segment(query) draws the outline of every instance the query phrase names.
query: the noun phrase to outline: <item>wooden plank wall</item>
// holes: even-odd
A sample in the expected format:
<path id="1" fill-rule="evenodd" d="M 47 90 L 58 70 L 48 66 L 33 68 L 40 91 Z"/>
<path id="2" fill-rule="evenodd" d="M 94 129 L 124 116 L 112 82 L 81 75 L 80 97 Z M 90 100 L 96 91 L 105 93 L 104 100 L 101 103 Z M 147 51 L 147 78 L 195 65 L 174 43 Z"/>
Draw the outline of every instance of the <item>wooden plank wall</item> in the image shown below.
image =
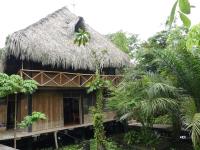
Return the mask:
<path id="1" fill-rule="evenodd" d="M 0 103 L 0 129 L 5 127 L 6 126 L 7 118 L 7 106 L 6 102 L 4 103 Z"/>
<path id="2" fill-rule="evenodd" d="M 17 113 L 18 111 L 17 116 L 17 121 L 20 122 L 24 119 L 24 117 L 28 115 L 28 100 L 26 95 L 21 95 L 21 97 L 22 98 L 18 99 L 18 108 L 17 106 L 18 110 Z"/>
<path id="3" fill-rule="evenodd" d="M 63 96 L 61 92 L 55 91 L 50 91 L 47 90 L 43 91 L 39 91 L 33 94 L 32 99 L 32 108 L 33 113 L 35 111 L 43 112 L 46 115 L 48 119 L 44 121 L 40 121 L 36 123 L 34 123 L 32 127 L 32 131 L 36 131 L 49 129 L 53 128 L 62 127 L 64 126 L 63 115 Z"/>

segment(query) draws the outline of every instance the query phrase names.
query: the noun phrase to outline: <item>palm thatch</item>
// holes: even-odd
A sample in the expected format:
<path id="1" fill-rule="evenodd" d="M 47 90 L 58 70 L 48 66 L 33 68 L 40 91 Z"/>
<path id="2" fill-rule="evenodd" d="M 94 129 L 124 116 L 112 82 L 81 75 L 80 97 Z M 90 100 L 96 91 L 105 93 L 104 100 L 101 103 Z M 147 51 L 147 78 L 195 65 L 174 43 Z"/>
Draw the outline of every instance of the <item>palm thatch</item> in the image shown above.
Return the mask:
<path id="1" fill-rule="evenodd" d="M 67 68 L 71 67 L 76 70 L 77 69 L 84 69 L 95 70 L 95 65 L 92 56 L 92 51 L 96 51 L 97 56 L 101 54 L 101 50 L 108 50 L 104 58 L 101 63 L 105 67 L 114 67 L 118 68 L 129 65 L 129 59 L 127 55 L 121 51 L 116 48 L 109 40 L 94 30 L 83 22 L 86 29 L 90 34 L 91 38 L 89 42 L 86 46 L 79 46 L 74 44 L 75 34 L 75 29 L 77 24 L 83 18 L 77 16 L 72 13 L 65 7 L 64 7 L 22 30 L 15 32 L 7 38 L 6 42 L 5 51 L 3 55 L 3 62 L 5 62 L 11 55 L 22 60 L 31 60 L 35 62 L 40 62 L 44 65 L 50 65 L 54 67 L 60 67 Z"/>
<path id="2" fill-rule="evenodd" d="M 3 72 L 3 68 L 2 57 L 3 48 L 0 48 L 0 73 Z"/>

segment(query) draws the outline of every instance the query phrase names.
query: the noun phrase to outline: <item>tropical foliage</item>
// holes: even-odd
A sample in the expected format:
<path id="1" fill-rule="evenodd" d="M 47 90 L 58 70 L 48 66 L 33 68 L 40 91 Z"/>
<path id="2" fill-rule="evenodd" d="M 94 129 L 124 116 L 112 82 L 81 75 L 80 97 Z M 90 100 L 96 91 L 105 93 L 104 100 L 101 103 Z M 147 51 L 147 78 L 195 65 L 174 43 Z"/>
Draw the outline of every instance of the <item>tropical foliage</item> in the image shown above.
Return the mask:
<path id="1" fill-rule="evenodd" d="M 98 63 L 95 65 L 99 67 L 96 68 L 96 76 L 94 80 L 88 84 L 88 88 L 87 92 L 89 93 L 94 92 L 96 93 L 96 108 L 95 106 L 92 110 L 93 119 L 94 133 L 94 140 L 96 144 L 96 150 L 106 150 L 107 142 L 104 130 L 103 121 L 104 118 L 103 113 L 103 100 L 104 102 L 103 96 L 103 92 L 104 88 L 108 87 L 109 83 L 109 82 L 104 80 L 100 78 L 100 73 L 99 75 L 100 70 L 100 66 L 96 65 L 100 63 Z"/>
<path id="2" fill-rule="evenodd" d="M 90 139 L 92 140 L 82 142 L 82 143 L 74 145 L 70 145 L 65 148 L 64 148 L 64 150 L 81 150 L 85 149 L 96 150 L 97 148 L 96 143 L 94 139 Z M 118 143 L 114 142 L 110 139 L 109 138 L 106 144 L 107 149 L 110 150 L 123 150 L 116 144 Z M 90 144 L 88 145 L 86 146 L 88 147 L 85 146 L 87 142 L 88 143 Z M 63 149 L 63 148 L 60 149 L 63 150 Z"/>
<path id="3" fill-rule="evenodd" d="M 76 36 L 74 42 L 75 44 L 79 44 L 77 45 L 79 46 L 83 45 L 84 46 L 88 43 L 90 39 L 90 35 L 89 32 L 88 32 L 84 29 L 79 28 L 78 30 L 79 31 L 75 33 Z"/>
<path id="4" fill-rule="evenodd" d="M 119 49 L 126 53 L 130 56 L 133 57 L 133 54 L 135 50 L 139 48 L 139 44 L 140 42 L 138 38 L 138 35 L 129 33 L 126 33 L 122 31 L 118 31 L 118 32 L 106 35 Z"/>
<path id="5" fill-rule="evenodd" d="M 33 112 L 32 114 L 25 117 L 23 117 L 25 118 L 21 121 L 22 122 L 17 125 L 21 128 L 26 128 L 33 124 L 34 123 L 40 120 L 46 120 L 47 119 L 46 115 L 40 112 Z"/>
<path id="6" fill-rule="evenodd" d="M 124 142 L 129 145 L 139 145 L 137 144 L 148 146 L 146 147 L 150 146 L 154 146 L 158 143 L 159 135 L 158 135 L 154 132 L 150 130 L 149 130 L 146 132 L 144 132 L 144 130 L 137 131 L 131 130 L 133 131 L 127 132 L 124 136 Z"/>
<path id="7" fill-rule="evenodd" d="M 37 82 L 32 80 L 23 80 L 20 76 L 16 75 L 7 76 L 9 75 L 2 73 L 0 73 L 0 97 L 4 97 L 11 94 L 16 94 L 21 93 L 30 94 L 34 92 L 37 88 Z"/>
<path id="8" fill-rule="evenodd" d="M 191 22 L 187 15 L 189 15 L 191 12 L 191 6 L 189 0 L 176 0 L 171 10 L 170 16 L 169 17 L 167 21 L 167 23 L 170 27 L 171 26 L 176 16 L 176 13 L 178 13 L 180 18 L 183 23 L 185 27 L 189 28 L 191 26 Z"/>
<path id="9" fill-rule="evenodd" d="M 200 92 L 199 94 L 200 86 L 200 71 L 199 32 L 199 24 L 189 29 L 181 27 L 176 27 L 168 31 L 163 31 L 150 38 L 145 42 L 141 44 L 141 48 L 136 53 L 136 65 L 132 68 L 127 68 L 125 75 L 125 79 L 119 87 L 113 90 L 111 100 L 109 104 L 111 108 L 118 111 L 120 118 L 129 120 L 133 119 L 142 123 L 143 127 L 150 127 L 155 122 L 156 118 L 164 115 L 170 116 L 174 130 L 174 137 L 179 137 L 179 132 L 182 126 L 191 131 L 191 137 L 195 148 L 199 147 L 200 135 L 200 114 Z"/>
<path id="10" fill-rule="evenodd" d="M 100 78 L 99 71 L 96 70 L 96 76 L 94 80 L 90 83 L 88 84 L 88 88 L 87 93 L 96 92 L 96 107 L 92 109 L 93 118 L 94 134 L 94 138 L 96 145 L 96 150 L 105 150 L 106 148 L 106 139 L 104 131 L 103 120 L 103 90 L 107 84 L 107 82 Z"/>
<path id="11" fill-rule="evenodd" d="M 37 82 L 33 80 L 23 80 L 23 78 L 18 75 L 10 75 L 10 76 L 4 73 L 0 73 L 0 97 L 5 97 L 9 95 L 15 95 L 15 110 L 14 127 L 14 146 L 16 149 L 16 137 L 17 119 L 17 95 L 18 93 L 27 94 L 32 94 L 37 88 Z M 27 127 L 32 124 L 32 123 L 44 118 L 44 114 L 43 114 L 39 112 L 36 112 L 31 115 L 33 116 L 29 116 L 25 117 L 25 120 L 19 125 L 22 127 Z"/>

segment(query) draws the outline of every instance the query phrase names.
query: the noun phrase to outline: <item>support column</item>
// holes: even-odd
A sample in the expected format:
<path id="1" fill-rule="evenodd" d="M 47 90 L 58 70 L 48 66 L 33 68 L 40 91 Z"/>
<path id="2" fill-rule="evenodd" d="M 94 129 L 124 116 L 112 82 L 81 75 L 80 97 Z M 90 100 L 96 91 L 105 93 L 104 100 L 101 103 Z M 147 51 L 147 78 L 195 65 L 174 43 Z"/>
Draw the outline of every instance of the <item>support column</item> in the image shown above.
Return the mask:
<path id="1" fill-rule="evenodd" d="M 82 99 L 82 95 L 81 93 L 79 100 L 79 114 L 80 124 L 83 124 L 83 112 Z"/>
<path id="2" fill-rule="evenodd" d="M 58 145 L 57 136 L 57 131 L 55 131 L 54 134 L 55 145 L 56 149 L 58 149 Z"/>
<path id="3" fill-rule="evenodd" d="M 30 94 L 28 94 L 28 115 L 32 115 L 32 95 Z M 28 132 L 32 132 L 32 125 L 28 127 Z"/>
<path id="4" fill-rule="evenodd" d="M 17 94 L 15 94 L 15 108 L 14 121 L 14 149 L 18 148 L 17 147 L 17 97 L 18 99 Z"/>

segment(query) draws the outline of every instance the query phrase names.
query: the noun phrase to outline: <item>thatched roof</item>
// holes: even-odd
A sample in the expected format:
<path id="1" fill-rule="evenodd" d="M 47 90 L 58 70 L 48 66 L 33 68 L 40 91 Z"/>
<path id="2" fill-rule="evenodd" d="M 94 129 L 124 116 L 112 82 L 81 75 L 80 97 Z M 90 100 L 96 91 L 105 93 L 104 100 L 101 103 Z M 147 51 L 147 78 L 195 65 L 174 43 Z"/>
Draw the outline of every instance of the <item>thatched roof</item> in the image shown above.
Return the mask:
<path id="1" fill-rule="evenodd" d="M 95 65 L 91 56 L 91 51 L 96 51 L 99 55 L 101 50 L 108 50 L 102 63 L 104 67 L 117 67 L 117 68 L 125 66 L 129 64 L 129 59 L 127 55 L 121 51 L 116 48 L 109 40 L 94 30 L 83 22 L 86 29 L 90 34 L 91 38 L 89 42 L 86 46 L 80 46 L 74 44 L 75 34 L 75 30 L 76 24 L 80 21 L 80 17 L 77 16 L 72 13 L 65 7 L 62 8 L 35 23 L 22 30 L 15 32 L 7 38 L 6 43 L 5 51 L 3 59 L 4 62 L 10 55 L 14 56 L 23 60 L 31 60 L 36 62 L 40 62 L 44 65 L 51 65 L 54 67 L 61 67 L 66 68 L 71 67 L 74 69 L 86 69 L 93 70 L 95 69 Z"/>

